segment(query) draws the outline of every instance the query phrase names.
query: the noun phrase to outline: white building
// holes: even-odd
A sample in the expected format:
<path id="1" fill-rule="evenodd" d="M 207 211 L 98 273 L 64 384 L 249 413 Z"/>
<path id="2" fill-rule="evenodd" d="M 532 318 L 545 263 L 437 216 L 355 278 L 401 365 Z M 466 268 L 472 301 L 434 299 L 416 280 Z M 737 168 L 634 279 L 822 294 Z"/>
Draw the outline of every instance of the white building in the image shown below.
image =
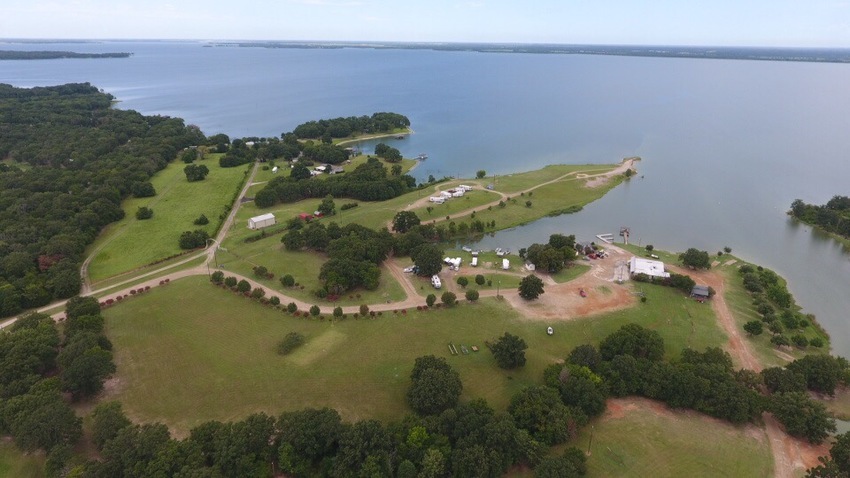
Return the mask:
<path id="1" fill-rule="evenodd" d="M 663 262 L 659 261 L 640 258 L 636 257 L 631 257 L 629 264 L 629 269 L 630 275 L 641 273 L 652 277 L 667 278 L 671 275 L 665 271 Z"/>
<path id="2" fill-rule="evenodd" d="M 262 215 L 250 218 L 248 222 L 248 229 L 259 229 L 267 227 L 276 224 L 275 216 L 271 213 L 267 213 Z"/>

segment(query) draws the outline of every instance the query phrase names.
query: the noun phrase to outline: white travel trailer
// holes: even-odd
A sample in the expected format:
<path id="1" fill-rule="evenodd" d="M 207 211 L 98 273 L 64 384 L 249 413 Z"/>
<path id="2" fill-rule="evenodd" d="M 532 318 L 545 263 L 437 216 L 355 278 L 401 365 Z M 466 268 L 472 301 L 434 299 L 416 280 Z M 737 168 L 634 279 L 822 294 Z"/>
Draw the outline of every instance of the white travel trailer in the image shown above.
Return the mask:
<path id="1" fill-rule="evenodd" d="M 445 198 L 443 197 L 429 197 L 429 201 L 433 203 L 442 204 L 445 202 Z"/>
<path id="2" fill-rule="evenodd" d="M 472 257 L 470 265 L 473 267 L 477 267 L 478 265 L 478 257 Z"/>
<path id="3" fill-rule="evenodd" d="M 507 259 L 503 259 L 502 262 L 502 269 L 504 270 L 508 270 L 510 267 L 510 261 Z"/>
<path id="4" fill-rule="evenodd" d="M 463 190 L 456 190 L 453 194 L 452 192 L 452 197 L 461 197 L 465 194 Z"/>
<path id="5" fill-rule="evenodd" d="M 436 289 L 440 289 L 441 287 L 441 282 L 440 278 L 436 275 L 433 275 L 431 279 L 431 283 L 434 288 Z"/>

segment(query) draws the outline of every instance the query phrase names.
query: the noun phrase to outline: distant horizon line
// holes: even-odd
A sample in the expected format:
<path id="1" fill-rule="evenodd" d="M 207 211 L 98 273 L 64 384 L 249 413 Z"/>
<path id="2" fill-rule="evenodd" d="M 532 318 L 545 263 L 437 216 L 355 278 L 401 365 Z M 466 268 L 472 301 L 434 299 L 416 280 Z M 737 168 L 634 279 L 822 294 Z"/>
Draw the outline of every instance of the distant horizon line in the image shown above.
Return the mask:
<path id="1" fill-rule="evenodd" d="M 552 42 L 514 41 L 439 41 L 435 40 L 425 41 L 401 40 L 308 40 L 278 39 L 226 39 L 204 38 L 86 38 L 30 38 L 17 37 L 13 38 L 0 38 L 0 43 L 18 43 L 22 44 L 45 43 L 78 43 L 123 42 L 133 43 L 148 42 L 180 42 L 193 43 L 197 42 L 216 43 L 270 43 L 295 44 L 356 45 L 360 46 L 379 45 L 471 45 L 538 46 L 591 47 L 622 47 L 645 48 L 655 47 L 676 48 L 735 48 L 758 49 L 815 50 L 850 50 L 850 46 L 803 46 L 781 45 L 709 44 L 615 43 L 574 43 Z"/>

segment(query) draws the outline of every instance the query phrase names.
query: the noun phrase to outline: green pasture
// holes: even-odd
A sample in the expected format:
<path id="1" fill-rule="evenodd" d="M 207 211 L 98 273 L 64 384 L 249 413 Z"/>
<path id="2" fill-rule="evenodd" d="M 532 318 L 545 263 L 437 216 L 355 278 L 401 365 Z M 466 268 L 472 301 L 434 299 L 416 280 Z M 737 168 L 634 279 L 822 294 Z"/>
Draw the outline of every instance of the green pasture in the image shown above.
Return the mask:
<path id="1" fill-rule="evenodd" d="M 43 454 L 39 452 L 33 453 L 26 453 L 22 452 L 10 441 L 3 440 L 0 444 L 0 477 L 19 478 L 42 478 L 46 476 L 45 463 L 45 458 Z"/>
<path id="2" fill-rule="evenodd" d="M 773 475 L 773 463 L 769 445 L 763 431 L 752 425 L 745 427 L 737 426 L 688 411 L 669 411 L 665 409 L 659 413 L 650 409 L 660 405 L 647 401 L 639 401 L 636 408 L 625 410 L 623 416 L 615 417 L 608 414 L 591 422 L 570 445 L 586 452 L 592 436 L 591 453 L 588 457 L 588 477 L 672 477 L 699 476 L 734 477 L 764 477 Z"/>
<path id="3" fill-rule="evenodd" d="M 561 164 L 557 165 L 549 165 L 537 170 L 498 176 L 493 177 L 492 175 L 475 181 L 484 186 L 489 184 L 493 184 L 495 190 L 510 194 L 517 193 L 537 186 L 543 183 L 557 179 L 567 174 L 574 173 L 597 174 L 609 171 L 617 166 L 616 164 L 604 165 L 596 164 L 574 165 Z"/>
<path id="4" fill-rule="evenodd" d="M 132 198 L 125 200 L 122 206 L 126 214 L 124 219 L 107 226 L 88 251 L 95 255 L 89 267 L 89 273 L 93 284 L 117 274 L 141 267 L 157 260 L 182 252 L 178 244 L 179 235 L 184 231 L 202 229 L 213 235 L 227 211 L 250 165 L 232 168 L 219 168 L 217 154 L 208 154 L 207 159 L 197 162 L 208 167 L 211 173 L 202 181 L 189 183 L 183 172 L 185 164 L 179 161 L 173 162 L 153 177 L 151 181 L 157 192 L 156 196 L 148 198 Z M 141 221 L 135 218 L 135 212 L 139 206 L 147 206 L 155 212 L 153 218 Z M 211 222 L 205 226 L 195 226 L 192 221 L 204 213 Z"/>
<path id="5" fill-rule="evenodd" d="M 233 420 L 258 410 L 274 413 L 306 407 L 334 406 L 349 421 L 363 418 L 398 419 L 409 412 L 404 399 L 414 358 L 428 354 L 446 357 L 461 375 L 464 385 L 462 401 L 482 397 L 498 409 L 504 409 L 512 395 L 525 386 L 540 383 L 544 367 L 565 357 L 575 345 L 597 342 L 627 322 L 637 322 L 656 330 L 665 338 L 668 354 L 675 357 L 685 344 L 697 348 L 721 345 L 725 340 L 709 308 L 685 299 L 667 288 L 651 287 L 646 291 L 648 302 L 631 309 L 586 319 L 561 322 L 530 321 L 520 316 L 503 301 L 492 298 L 446 310 L 418 311 L 410 308 L 406 314 L 385 313 L 373 319 L 335 321 L 298 318 L 207 284 L 205 276 L 182 279 L 105 310 L 107 334 L 114 344 L 119 387 L 103 399 L 119 399 L 136 422 L 164 421 L 181 435 L 205 420 Z M 529 343 L 526 367 L 509 372 L 499 369 L 484 344 L 507 331 L 520 335 Z M 275 344 L 292 330 L 306 335 L 307 344 L 287 358 L 276 355 Z M 480 352 L 450 357 L 447 344 L 479 346 Z M 545 333 L 549 324 L 556 328 L 553 337 Z"/>
<path id="6" fill-rule="evenodd" d="M 258 241 L 240 246 L 237 252 L 230 248 L 216 251 L 216 261 L 226 276 L 231 271 L 252 278 L 263 284 L 267 289 L 276 291 L 309 303 L 324 305 L 336 304 L 341 305 L 354 305 L 400 301 L 406 298 L 404 290 L 386 269 L 382 269 L 380 284 L 376 290 L 357 289 L 345 295 L 333 303 L 315 296 L 314 292 L 322 286 L 318 277 L 322 264 L 327 260 L 323 254 L 306 251 L 294 252 L 286 250 L 280 242 L 280 234 Z M 255 266 L 264 266 L 275 276 L 271 279 L 257 278 L 252 271 Z M 285 288 L 278 279 L 285 274 L 291 274 L 300 286 L 293 288 Z"/>

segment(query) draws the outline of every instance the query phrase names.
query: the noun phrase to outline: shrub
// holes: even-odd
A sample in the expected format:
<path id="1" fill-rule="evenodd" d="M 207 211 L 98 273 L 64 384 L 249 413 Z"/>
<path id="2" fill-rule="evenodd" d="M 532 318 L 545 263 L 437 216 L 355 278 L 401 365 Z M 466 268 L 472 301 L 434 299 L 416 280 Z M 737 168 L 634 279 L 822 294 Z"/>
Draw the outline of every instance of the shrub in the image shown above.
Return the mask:
<path id="1" fill-rule="evenodd" d="M 253 272 L 257 277 L 264 278 L 265 278 L 268 273 L 267 267 L 263 266 L 256 266 L 253 268 Z"/>
<path id="2" fill-rule="evenodd" d="M 282 276 L 280 279 L 281 284 L 285 287 L 291 287 L 295 285 L 295 281 L 292 275 L 287 274 L 287 275 Z"/>
<path id="3" fill-rule="evenodd" d="M 809 345 L 816 348 L 821 348 L 825 345 L 823 339 L 819 337 L 815 337 L 809 341 Z"/>
<path id="4" fill-rule="evenodd" d="M 480 295 L 478 291 L 473 289 L 471 289 L 466 291 L 465 296 L 466 299 L 473 302 L 478 300 Z"/>
<path id="5" fill-rule="evenodd" d="M 368 305 L 364 304 L 361 304 L 359 308 L 359 311 L 360 315 L 364 316 L 368 314 L 369 310 L 369 309 Z"/>
<path id="6" fill-rule="evenodd" d="M 252 290 L 251 295 L 252 298 L 259 299 L 265 296 L 266 293 L 264 289 L 257 287 Z"/>
<path id="7" fill-rule="evenodd" d="M 290 313 L 296 313 L 298 309 L 297 305 L 293 302 L 290 302 L 287 306 L 287 311 Z"/>
<path id="8" fill-rule="evenodd" d="M 140 220 L 144 220 L 152 218 L 153 214 L 153 210 L 147 207 L 142 206 L 137 209 L 135 215 L 136 219 Z"/>
<path id="9" fill-rule="evenodd" d="M 209 223 L 209 219 L 203 214 L 202 214 L 192 222 L 195 225 L 205 225 Z"/>
<path id="10" fill-rule="evenodd" d="M 212 274 L 210 278 L 210 279 L 212 283 L 218 285 L 223 283 L 224 279 L 224 275 L 222 271 L 217 271 L 213 273 Z"/>
<path id="11" fill-rule="evenodd" d="M 468 278 L 464 276 L 461 276 L 456 279 L 457 284 L 464 288 L 469 284 L 469 282 Z"/>
<path id="12" fill-rule="evenodd" d="M 238 281 L 236 277 L 232 276 L 228 276 L 224 281 L 224 283 L 227 287 L 232 288 L 236 286 Z"/>
<path id="13" fill-rule="evenodd" d="M 428 307 L 432 307 L 435 303 L 437 299 L 435 295 L 433 294 L 428 294 L 428 296 L 426 298 L 426 303 Z"/>
<path id="14" fill-rule="evenodd" d="M 341 317 L 343 315 L 343 311 L 341 307 L 339 306 L 338 306 L 333 309 L 333 316 L 339 318 L 337 317 Z"/>
<path id="15" fill-rule="evenodd" d="M 778 335 L 774 335 L 771 339 L 770 342 L 778 347 L 783 346 L 790 346 L 791 344 L 790 340 L 785 336 L 781 334 L 776 334 Z"/>
<path id="16" fill-rule="evenodd" d="M 278 306 L 280 304 L 280 300 L 279 297 L 275 296 L 273 296 L 269 298 L 269 303 L 274 306 Z"/>
<path id="17" fill-rule="evenodd" d="M 486 281 L 486 280 L 485 276 L 481 274 L 477 274 L 475 277 L 475 283 L 478 285 L 484 285 Z"/>
<path id="18" fill-rule="evenodd" d="M 803 349 L 801 348 L 806 348 L 809 344 L 809 343 L 808 339 L 804 336 L 800 334 L 798 334 L 791 337 L 791 342 L 797 347 Z"/>
<path id="19" fill-rule="evenodd" d="M 282 341 L 278 344 L 277 349 L 278 354 L 282 355 L 286 355 L 293 351 L 304 343 L 304 337 L 300 333 L 294 332 L 289 332 Z"/>
<path id="20" fill-rule="evenodd" d="M 447 306 L 448 307 L 450 307 L 456 304 L 457 298 L 457 297 L 454 293 L 447 291 L 442 294 L 441 298 L 441 302 Z"/>
<path id="21" fill-rule="evenodd" d="M 318 305 L 312 305 L 310 309 L 310 314 L 313 316 L 318 316 L 320 313 L 320 309 Z"/>

